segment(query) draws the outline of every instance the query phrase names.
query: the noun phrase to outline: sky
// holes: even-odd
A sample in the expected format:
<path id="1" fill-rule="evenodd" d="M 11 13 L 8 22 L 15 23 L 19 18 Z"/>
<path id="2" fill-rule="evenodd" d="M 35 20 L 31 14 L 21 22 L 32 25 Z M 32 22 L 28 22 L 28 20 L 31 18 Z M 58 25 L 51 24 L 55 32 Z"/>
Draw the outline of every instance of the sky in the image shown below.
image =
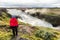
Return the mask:
<path id="1" fill-rule="evenodd" d="M 60 7 L 60 0 L 0 0 L 0 7 Z"/>

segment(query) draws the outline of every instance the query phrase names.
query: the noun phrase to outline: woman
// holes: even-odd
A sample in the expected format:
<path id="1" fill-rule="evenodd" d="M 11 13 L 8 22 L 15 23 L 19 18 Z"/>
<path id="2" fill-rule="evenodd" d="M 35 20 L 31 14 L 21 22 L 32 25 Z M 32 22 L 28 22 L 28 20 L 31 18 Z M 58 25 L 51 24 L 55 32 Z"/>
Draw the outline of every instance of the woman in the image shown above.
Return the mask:
<path id="1" fill-rule="evenodd" d="M 17 16 L 12 16 L 12 18 L 10 20 L 10 26 L 12 30 L 13 36 L 17 36 L 18 34 L 18 21 L 16 17 Z"/>

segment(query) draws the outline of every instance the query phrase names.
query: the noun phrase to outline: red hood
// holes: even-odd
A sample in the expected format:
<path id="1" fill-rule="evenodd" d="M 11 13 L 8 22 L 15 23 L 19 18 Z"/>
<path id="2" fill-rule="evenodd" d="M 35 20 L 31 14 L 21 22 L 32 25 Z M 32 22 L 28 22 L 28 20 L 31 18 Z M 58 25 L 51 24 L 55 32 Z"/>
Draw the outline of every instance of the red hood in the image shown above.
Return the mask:
<path id="1" fill-rule="evenodd" d="M 18 26 L 18 20 L 15 18 L 11 18 L 10 21 L 10 26 Z"/>

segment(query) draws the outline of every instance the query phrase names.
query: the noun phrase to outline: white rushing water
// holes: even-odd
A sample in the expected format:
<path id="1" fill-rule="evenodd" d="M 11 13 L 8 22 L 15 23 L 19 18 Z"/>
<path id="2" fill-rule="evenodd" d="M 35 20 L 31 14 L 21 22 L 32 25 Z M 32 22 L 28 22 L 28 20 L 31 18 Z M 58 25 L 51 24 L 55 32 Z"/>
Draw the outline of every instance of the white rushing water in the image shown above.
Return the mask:
<path id="1" fill-rule="evenodd" d="M 47 22 L 37 18 L 31 16 L 26 14 L 26 13 L 19 11 L 21 10 L 13 9 L 6 9 L 8 10 L 8 14 L 9 13 L 12 15 L 17 15 L 21 16 L 22 19 L 18 19 L 19 21 L 30 24 L 34 26 L 40 26 L 47 27 L 51 27 L 49 28 L 54 27 L 49 23 Z"/>

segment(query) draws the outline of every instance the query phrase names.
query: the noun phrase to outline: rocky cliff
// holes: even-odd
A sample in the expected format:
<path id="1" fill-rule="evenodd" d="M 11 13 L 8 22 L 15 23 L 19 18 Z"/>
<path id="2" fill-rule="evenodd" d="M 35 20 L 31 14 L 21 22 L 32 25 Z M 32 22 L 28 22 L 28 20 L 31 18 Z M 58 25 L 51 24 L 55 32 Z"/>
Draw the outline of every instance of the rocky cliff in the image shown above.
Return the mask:
<path id="1" fill-rule="evenodd" d="M 8 12 L 7 14 L 7 10 L 4 8 L 2 9 L 1 7 L 0 12 L 0 25 L 6 25 L 7 24 L 8 26 L 9 20 L 11 16 Z"/>
<path id="2" fill-rule="evenodd" d="M 51 14 L 41 14 L 38 12 L 34 13 L 36 14 L 31 14 L 31 16 L 36 17 L 40 19 L 44 19 L 46 21 L 50 22 L 54 27 L 60 25 L 60 16 L 59 15 Z"/>

